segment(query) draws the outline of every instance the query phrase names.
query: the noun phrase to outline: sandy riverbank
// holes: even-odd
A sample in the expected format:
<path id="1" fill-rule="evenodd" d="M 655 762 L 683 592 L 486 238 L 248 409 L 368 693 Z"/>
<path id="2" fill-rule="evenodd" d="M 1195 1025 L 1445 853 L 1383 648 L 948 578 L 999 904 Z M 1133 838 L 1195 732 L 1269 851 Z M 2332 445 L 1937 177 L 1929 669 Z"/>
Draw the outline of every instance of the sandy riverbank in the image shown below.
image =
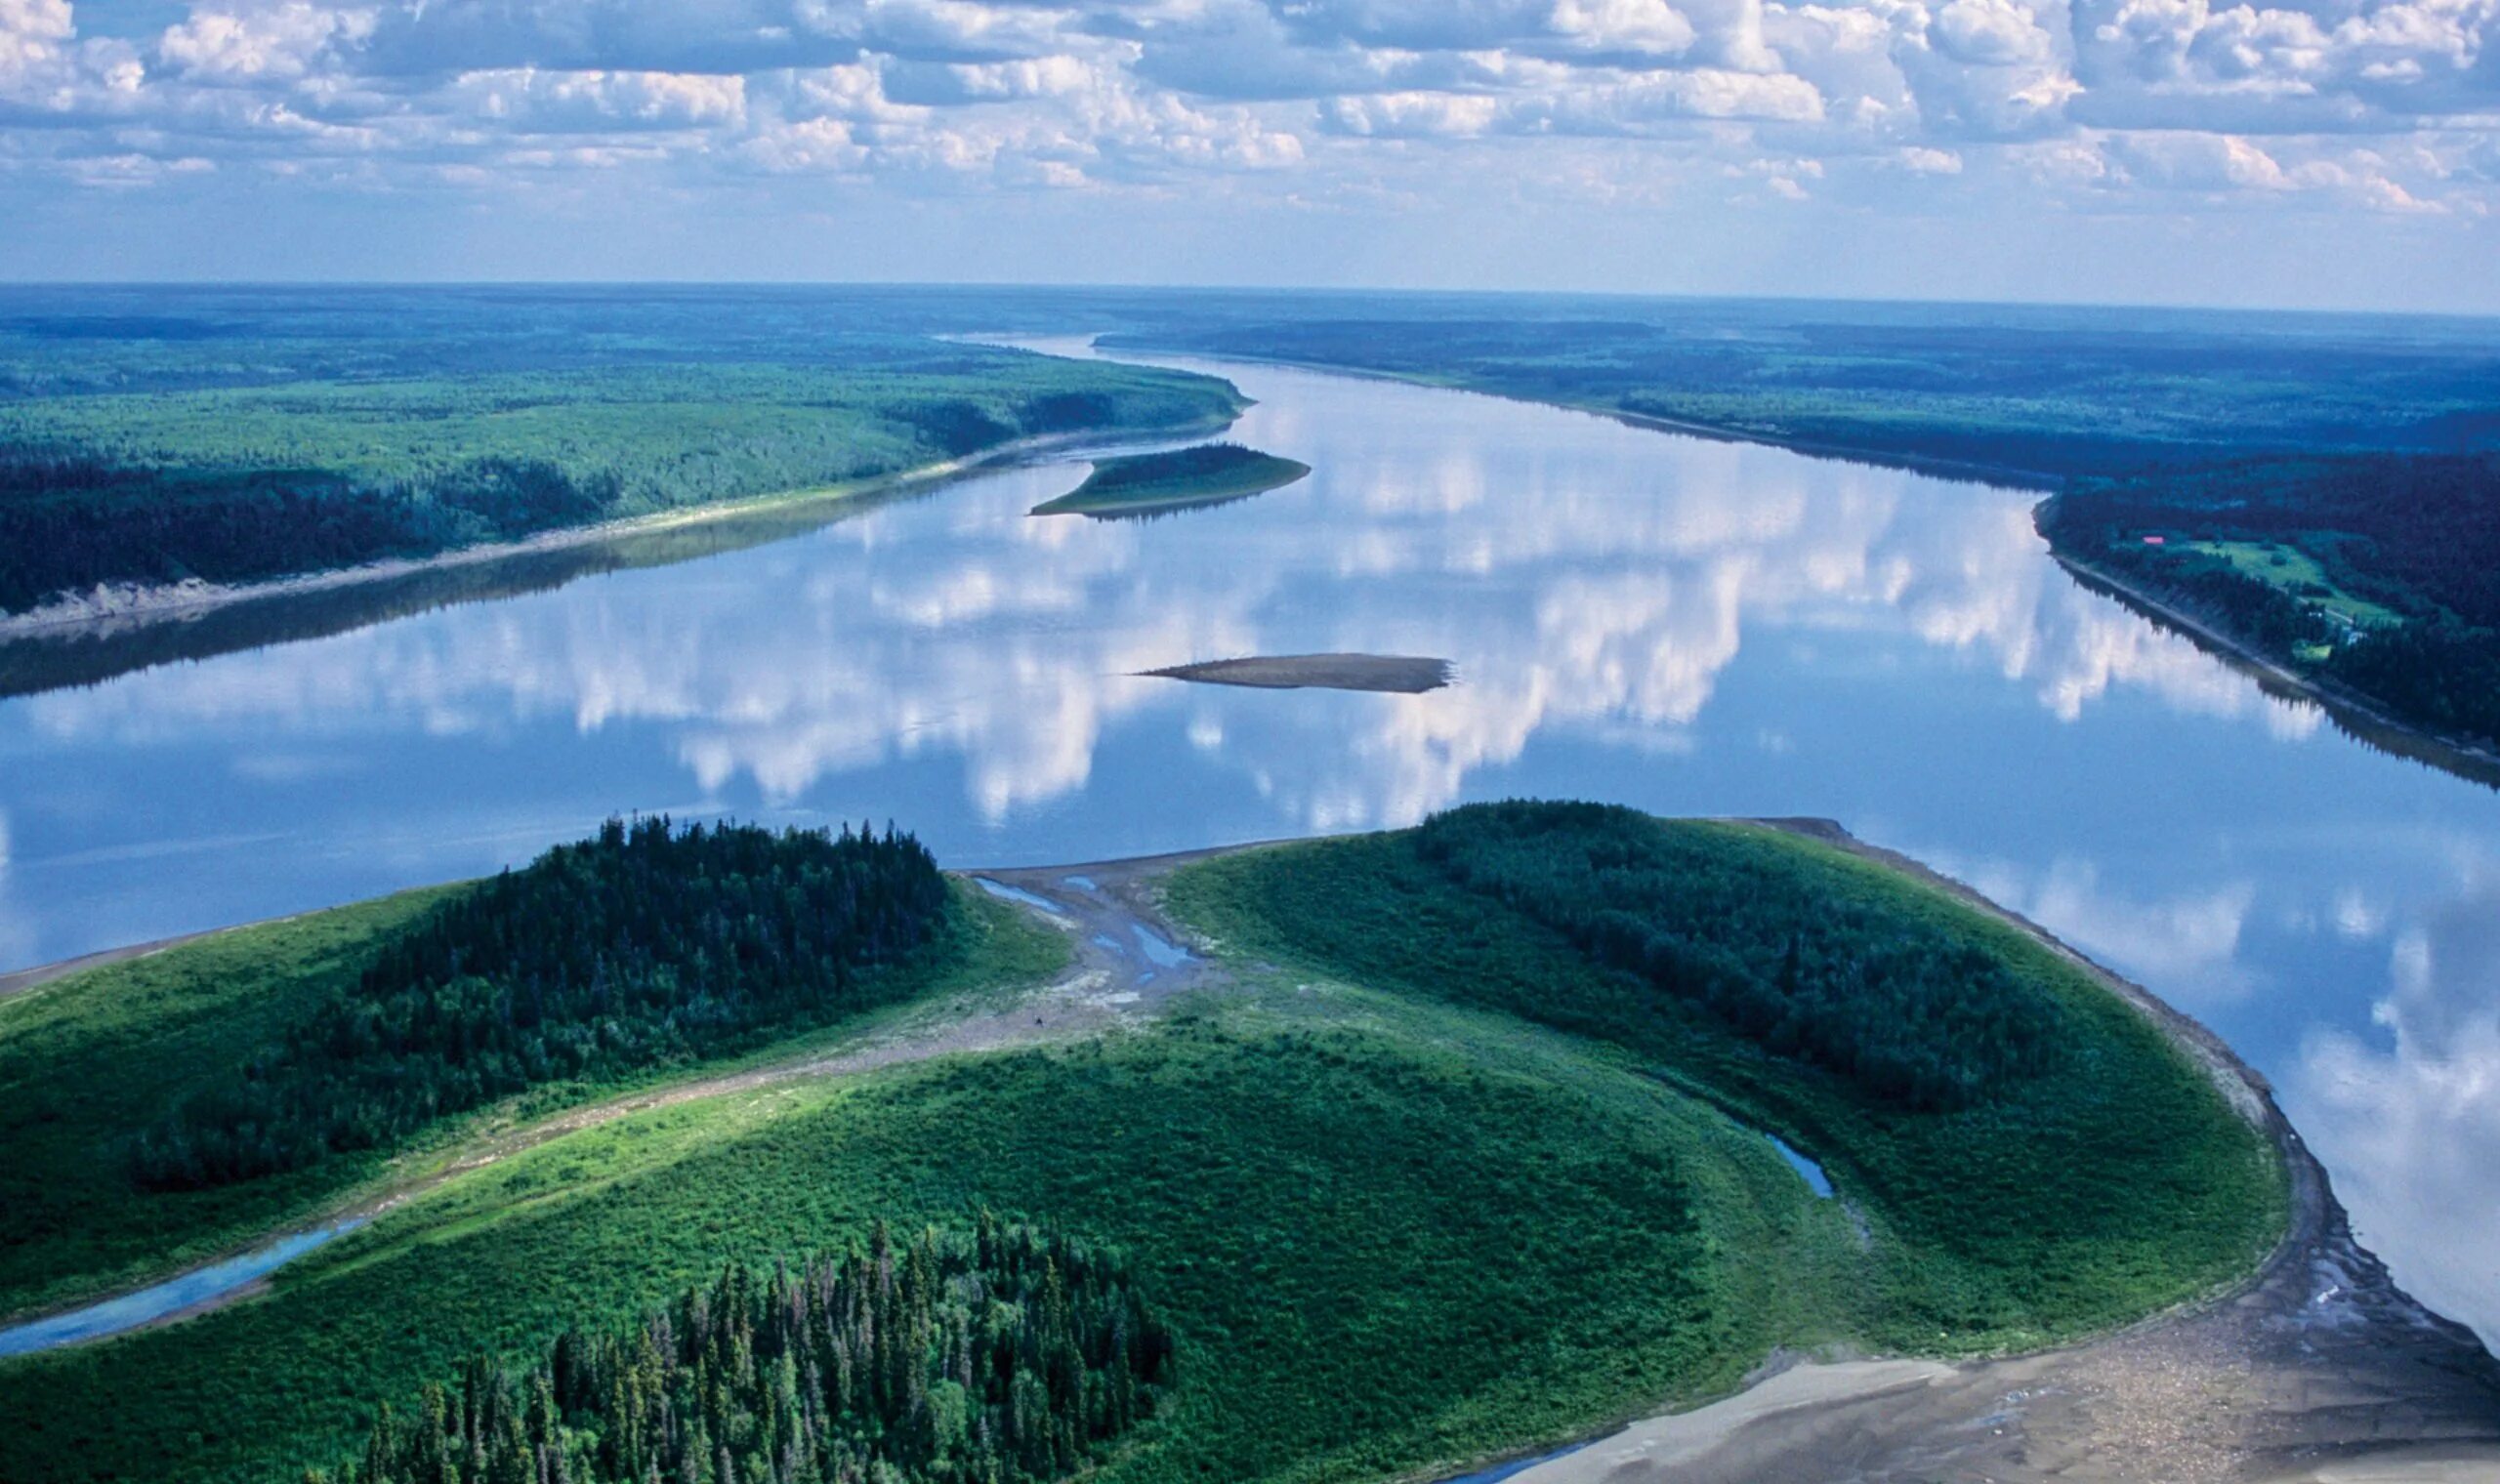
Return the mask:
<path id="1" fill-rule="evenodd" d="M 863 498 L 930 488 L 980 472 L 1041 460 L 1058 451 L 1113 440 L 1157 440 L 1219 432 L 1233 420 L 1227 417 L 1153 429 L 1082 430 L 1016 440 L 973 456 L 942 461 L 868 479 L 725 501 L 543 532 L 518 541 L 480 544 L 418 558 L 395 558 L 250 583 L 103 584 L 90 593 L 68 597 L 22 613 L 0 617 L 0 643 L 192 618 L 233 604 L 331 593 L 428 572 L 515 560 L 617 540 L 730 520 L 767 511 L 816 504 L 836 506 Z"/>

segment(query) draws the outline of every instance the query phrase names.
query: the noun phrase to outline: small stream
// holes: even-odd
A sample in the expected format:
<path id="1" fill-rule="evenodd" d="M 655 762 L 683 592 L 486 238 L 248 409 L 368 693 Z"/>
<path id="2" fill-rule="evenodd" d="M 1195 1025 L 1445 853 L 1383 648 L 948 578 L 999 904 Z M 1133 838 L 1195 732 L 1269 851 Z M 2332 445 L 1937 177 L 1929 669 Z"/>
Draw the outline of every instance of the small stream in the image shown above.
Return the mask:
<path id="1" fill-rule="evenodd" d="M 27 1354 L 125 1333 L 242 1290 L 299 1257 L 363 1224 L 361 1216 L 284 1236 L 242 1255 L 182 1274 L 157 1285 L 61 1314 L 0 1330 L 0 1357 Z"/>

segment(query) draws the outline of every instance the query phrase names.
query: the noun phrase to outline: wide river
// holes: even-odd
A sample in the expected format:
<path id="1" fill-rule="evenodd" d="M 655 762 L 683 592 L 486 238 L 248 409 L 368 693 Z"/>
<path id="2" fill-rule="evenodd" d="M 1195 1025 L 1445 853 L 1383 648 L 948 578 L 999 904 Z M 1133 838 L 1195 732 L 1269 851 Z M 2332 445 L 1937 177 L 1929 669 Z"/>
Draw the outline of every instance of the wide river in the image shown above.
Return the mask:
<path id="1" fill-rule="evenodd" d="M 1025 515 L 1082 475 L 1078 463 L 994 473 L 737 551 L 620 571 L 0 701 L 0 969 L 492 870 L 627 810 L 805 822 L 897 820 L 958 866 L 1070 862 L 1272 837 L 1403 825 L 1456 802 L 1526 795 L 1609 799 L 1666 814 L 1823 815 L 1969 881 L 2209 1022 L 2265 1073 L 2336 1179 L 2363 1237 L 2419 1297 L 2500 1340 L 2500 802 L 2489 789 L 2376 751 L 2062 574 L 2029 524 L 2030 494 L 1659 433 L 1534 405 L 1268 367 L 1218 366 L 1259 401 L 1234 435 L 1314 466 L 1309 480 L 1244 503 L 1141 522 Z M 1242 690 L 1132 676 L 1193 659 L 1326 649 L 1448 657 L 1457 682 L 1427 696 Z"/>

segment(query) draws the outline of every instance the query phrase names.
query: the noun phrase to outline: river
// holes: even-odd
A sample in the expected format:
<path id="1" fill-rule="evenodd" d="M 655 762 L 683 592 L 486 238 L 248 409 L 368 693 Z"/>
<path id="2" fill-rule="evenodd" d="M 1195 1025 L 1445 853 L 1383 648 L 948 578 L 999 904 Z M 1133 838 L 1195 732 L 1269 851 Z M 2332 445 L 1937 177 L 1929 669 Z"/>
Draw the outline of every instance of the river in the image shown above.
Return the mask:
<path id="1" fill-rule="evenodd" d="M 2030 494 L 1641 430 L 1552 408 L 1289 369 L 1187 362 L 1229 376 L 1259 402 L 1232 435 L 1314 467 L 1302 483 L 1237 505 L 1141 521 L 1025 515 L 1082 476 L 1081 463 L 1001 471 L 697 560 L 582 570 L 327 635 L 186 660 L 0 701 L 0 969 L 491 870 L 631 810 L 807 823 L 895 819 L 957 865 L 1006 866 L 1153 853 L 1239 840 L 1405 825 L 1448 804 L 1520 795 L 1597 797 L 1670 814 L 1823 815 L 1970 882 L 2213 1025 L 2264 1073 L 2331 1172 L 2363 1238 L 2423 1299 L 2500 1340 L 2500 803 L 2490 789 L 2378 751 L 2062 574 L 2029 525 Z M 1422 696 L 1234 689 L 1133 675 L 1192 660 L 1312 650 L 1447 657 L 1456 682 Z"/>

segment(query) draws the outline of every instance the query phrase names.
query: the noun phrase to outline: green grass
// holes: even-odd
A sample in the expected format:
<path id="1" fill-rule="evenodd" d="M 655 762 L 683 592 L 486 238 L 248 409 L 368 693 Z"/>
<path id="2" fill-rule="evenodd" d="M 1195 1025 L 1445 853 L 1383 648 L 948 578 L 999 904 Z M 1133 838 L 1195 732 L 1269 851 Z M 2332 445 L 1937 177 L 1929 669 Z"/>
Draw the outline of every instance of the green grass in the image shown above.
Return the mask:
<path id="1" fill-rule="evenodd" d="M 429 888 L 221 934 L 145 958 L 96 968 L 0 1002 L 0 1314 L 23 1313 L 132 1286 L 228 1252 L 376 1187 L 423 1173 L 468 1139 L 574 1103 L 688 1075 L 675 1064 L 599 1087 L 558 1084 L 440 1126 L 396 1153 L 339 1156 L 301 1171 L 202 1191 L 141 1193 L 130 1176 L 127 1142 L 194 1092 L 217 1083 L 354 983 L 380 943 L 455 886 Z M 959 885 L 955 917 L 939 949 L 911 969 L 910 1003 L 749 1055 L 708 1063 L 711 1072 L 794 1053 L 900 1018 L 958 1011 L 967 1000 L 1036 982 L 1065 963 L 1065 944 L 1025 918 Z"/>
<path id="2" fill-rule="evenodd" d="M 2336 615 L 2355 626 L 2396 625 L 2404 621 L 2400 613 L 2339 588 L 2313 556 L 2282 542 L 2205 540 L 2187 543 L 2189 550 L 2225 560 L 2233 570 L 2271 585 L 2300 600 Z"/>
<path id="3" fill-rule="evenodd" d="M 1950 1113 L 1912 1113 L 1875 1101 L 1811 1065 L 1771 1055 L 1698 1012 L 1686 1012 L 1593 967 L 1558 935 L 1485 897 L 1463 890 L 1418 857 L 1407 835 L 1368 836 L 1244 852 L 1189 868 L 1170 886 L 1173 907 L 1239 951 L 1423 1000 L 1511 1012 L 1585 1036 L 1638 1056 L 1659 1076 L 1779 1133 L 1820 1160 L 1862 1204 L 1880 1235 L 1882 1303 L 1868 1315 L 1864 1339 L 1890 1348 L 1954 1351 L 2029 1347 L 2109 1326 L 2212 1290 L 2244 1274 L 2280 1233 L 2285 1213 L 2280 1164 L 2260 1137 L 2148 1022 L 2033 939 L 1930 886 L 1820 844 L 1756 827 L 1688 823 L 1659 828 L 1702 834 L 1733 866 L 1799 879 L 1812 890 L 1869 894 L 1925 930 L 1975 943 L 2006 963 L 2022 988 L 2048 995 L 2062 1017 L 2062 1051 L 2051 1069 L 2005 1093 Z"/>
<path id="4" fill-rule="evenodd" d="M 1148 515 L 1229 502 L 1253 496 L 1299 481 L 1311 473 L 1310 465 L 1226 443 L 1098 461 L 1088 478 L 1074 490 L 1032 509 L 1032 515 L 1079 514 L 1098 515 Z"/>
<path id="5" fill-rule="evenodd" d="M 269 1480 L 350 1456 L 379 1404 L 404 1402 L 479 1351 L 533 1356 L 555 1332 L 654 1303 L 723 1265 L 839 1246 L 876 1221 L 960 1223 L 979 1206 L 1123 1250 L 1180 1346 L 1177 1387 L 1161 1417 L 1095 1476 L 1108 1484 L 1346 1480 L 1429 1475 L 1730 1390 L 1774 1345 L 1959 1353 L 2071 1337 L 2209 1290 L 2243 1274 L 2281 1227 L 2281 1180 L 2270 1151 L 2139 1016 L 2027 937 L 1934 889 L 1823 845 L 1734 826 L 1660 826 L 1699 832 L 1731 865 L 1875 898 L 1922 930 L 1968 936 L 2057 1002 L 2072 1045 L 2040 1086 L 1946 1116 L 1871 1107 L 1827 1075 L 1770 1057 L 1691 1017 L 1625 1016 L 1620 989 L 1555 935 L 1427 870 L 1402 834 L 1265 848 L 1190 866 L 1167 883 L 1173 910 L 1209 935 L 1229 978 L 1167 1014 L 1069 1047 L 954 1057 L 688 1100 L 586 1128 L 441 1182 L 279 1273 L 266 1298 L 102 1344 L 0 1363 L 0 1476 L 16 1484 L 93 1479 Z M 1817 1202 L 1757 1130 L 1773 1129 L 1827 1164 L 1845 1199 Z M 1057 934 L 1034 928 L 998 951 L 1027 971 L 1064 948 Z"/>
<path id="6" fill-rule="evenodd" d="M 970 1057 L 676 1106 L 600 1127 L 445 1186 L 282 1274 L 272 1296 L 186 1324 L 0 1369 L 0 1475 L 18 1484 L 87 1478 L 267 1479 L 348 1453 L 378 1401 L 404 1398 L 477 1348 L 526 1353 L 564 1324 L 650 1301 L 729 1260 L 818 1248 L 859 1234 L 873 1218 L 957 1221 L 977 1203 L 1126 1249 L 1181 1345 L 1178 1391 L 1141 1444 L 1097 1475 L 1107 1482 L 1372 1477 L 1550 1440 L 1660 1400 L 1727 1389 L 1771 1342 L 1823 1332 L 1850 1304 L 1848 1225 L 1754 1136 L 1625 1064 L 1520 1023 L 1340 989 L 1303 994 L 1279 985 L 1157 1026 L 1061 1051 Z"/>

